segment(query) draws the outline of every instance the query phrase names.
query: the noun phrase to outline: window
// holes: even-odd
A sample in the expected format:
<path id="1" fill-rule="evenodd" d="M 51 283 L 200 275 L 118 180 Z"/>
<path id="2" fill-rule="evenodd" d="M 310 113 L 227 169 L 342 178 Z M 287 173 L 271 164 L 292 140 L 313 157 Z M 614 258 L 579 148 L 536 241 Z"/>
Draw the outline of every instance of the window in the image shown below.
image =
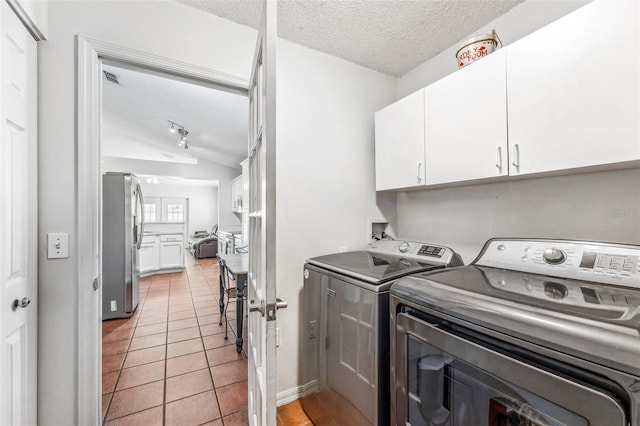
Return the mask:
<path id="1" fill-rule="evenodd" d="M 157 222 L 157 204 L 155 203 L 150 203 L 152 204 L 145 203 L 144 206 L 144 214 L 145 222 Z"/>
<path id="2" fill-rule="evenodd" d="M 167 222 L 184 222 L 184 204 L 167 204 Z"/>

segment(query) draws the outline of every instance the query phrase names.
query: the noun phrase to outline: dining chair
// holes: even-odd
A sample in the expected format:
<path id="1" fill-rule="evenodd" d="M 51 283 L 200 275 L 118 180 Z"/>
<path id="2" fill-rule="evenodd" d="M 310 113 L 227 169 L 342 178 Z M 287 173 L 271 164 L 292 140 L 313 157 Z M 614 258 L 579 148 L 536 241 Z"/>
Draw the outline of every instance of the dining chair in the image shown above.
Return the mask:
<path id="1" fill-rule="evenodd" d="M 220 314 L 219 325 L 222 325 L 224 316 L 225 328 L 224 339 L 228 339 L 228 320 L 227 311 L 231 298 L 235 299 L 237 296 L 237 291 L 236 287 L 231 285 L 232 281 L 229 276 L 225 261 L 218 256 L 220 288 Z M 226 304 L 225 301 L 225 295 L 226 297 Z"/>

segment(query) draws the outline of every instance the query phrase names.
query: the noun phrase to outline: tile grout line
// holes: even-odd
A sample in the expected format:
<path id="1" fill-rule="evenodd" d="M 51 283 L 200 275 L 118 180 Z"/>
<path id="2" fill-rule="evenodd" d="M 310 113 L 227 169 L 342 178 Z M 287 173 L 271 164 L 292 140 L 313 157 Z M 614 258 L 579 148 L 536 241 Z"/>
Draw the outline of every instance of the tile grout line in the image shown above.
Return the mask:
<path id="1" fill-rule="evenodd" d="M 224 426 L 224 421 L 222 411 L 220 406 L 220 402 L 211 370 L 213 368 L 210 364 L 208 355 L 205 347 L 204 336 L 202 335 L 202 331 L 200 327 L 200 320 L 196 310 L 195 309 L 195 302 L 193 298 L 193 294 L 191 284 L 191 279 L 190 274 L 188 269 L 187 271 L 187 278 L 192 302 L 194 305 L 194 310 L 196 314 L 196 321 L 198 325 L 198 330 L 200 337 L 210 379 L 211 379 L 212 387 L 216 401 L 217 407 L 220 414 L 220 419 L 223 425 Z M 206 282 L 213 299 L 214 299 L 214 307 L 215 305 L 216 297 L 209 285 L 200 265 L 196 259 L 195 265 Z"/>
<path id="2" fill-rule="evenodd" d="M 171 290 L 172 286 L 172 280 L 173 279 L 169 278 L 169 290 L 167 296 L 167 314 L 166 318 L 165 347 L 164 367 L 163 394 L 163 399 L 162 410 L 163 412 L 162 425 L 166 426 L 166 417 L 167 395 L 167 374 L 168 352 L 168 334 L 169 332 L 168 327 L 170 311 Z"/>
<path id="3" fill-rule="evenodd" d="M 212 288 L 212 284 L 207 277 L 203 274 L 203 275 L 211 292 L 214 293 L 214 289 Z M 226 364 L 233 362 L 237 362 L 239 360 L 233 360 L 210 367 L 212 368 L 216 367 L 221 368 Z M 230 343 L 232 344 L 220 346 L 218 349 L 226 347 L 232 347 L 235 352 L 235 340 Z M 228 328 L 231 328 L 232 333 L 237 339 L 237 334 L 235 331 L 235 327 L 233 327 L 233 320 Z M 214 281 L 216 281 L 215 278 L 216 276 L 218 279 L 217 286 L 214 288 L 220 291 L 219 286 L 219 270 L 218 273 L 214 276 Z M 239 380 L 221 387 L 222 388 L 233 385 L 242 381 L 244 381 L 243 380 Z M 230 416 L 243 410 L 241 409 L 230 413 L 226 416 Z M 242 351 L 245 357 L 247 356 L 244 347 Z M 224 425 L 225 421 L 221 411 L 221 417 Z M 217 391 L 214 384 L 214 389 L 217 397 Z M 228 297 L 227 299 L 227 304 L 230 303 Z M 217 298 L 221 297 L 220 293 Z M 234 314 L 237 315 L 237 310 Z M 211 349 L 216 349 L 215 347 Z M 219 314 L 222 316 L 222 313 Z"/>
<path id="4" fill-rule="evenodd" d="M 139 318 L 139 314 L 133 313 L 132 316 L 137 315 L 133 329 L 134 330 L 129 339 L 129 344 L 128 342 L 127 348 L 124 353 L 124 357 L 120 366 L 117 372 L 117 377 L 112 390 L 111 395 L 109 399 L 108 405 L 103 418 L 102 421 L 103 426 L 106 425 L 107 419 L 116 391 L 122 372 L 124 368 L 124 364 L 128 356 L 129 351 L 137 325 Z M 149 290 L 150 286 L 147 286 L 147 291 L 145 292 L 145 296 L 144 300 L 146 301 L 146 296 Z M 137 309 L 142 309 L 139 305 Z M 104 373 L 101 374 L 104 376 Z"/>

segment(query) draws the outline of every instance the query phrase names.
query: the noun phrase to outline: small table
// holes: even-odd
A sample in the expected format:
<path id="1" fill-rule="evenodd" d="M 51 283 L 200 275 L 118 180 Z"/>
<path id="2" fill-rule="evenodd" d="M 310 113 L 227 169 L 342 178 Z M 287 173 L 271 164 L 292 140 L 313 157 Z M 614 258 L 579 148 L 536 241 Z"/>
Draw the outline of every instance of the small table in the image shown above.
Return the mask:
<path id="1" fill-rule="evenodd" d="M 244 300 L 249 264 L 249 256 L 246 252 L 242 254 L 219 254 L 220 258 L 225 262 L 227 271 L 231 274 L 236 281 L 236 289 L 237 293 L 236 302 L 236 318 L 237 324 L 236 337 L 236 349 L 239 354 L 242 351 L 243 341 L 242 335 L 244 314 L 243 309 L 243 300 Z M 224 291 L 223 284 L 220 282 L 220 302 L 221 314 L 224 309 Z"/>

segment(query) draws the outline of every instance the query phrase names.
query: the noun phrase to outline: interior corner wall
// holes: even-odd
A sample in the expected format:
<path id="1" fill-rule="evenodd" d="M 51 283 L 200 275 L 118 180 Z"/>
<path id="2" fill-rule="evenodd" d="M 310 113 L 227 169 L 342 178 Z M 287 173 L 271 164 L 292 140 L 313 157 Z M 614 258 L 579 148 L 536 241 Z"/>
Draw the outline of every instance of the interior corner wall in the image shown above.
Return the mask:
<path id="1" fill-rule="evenodd" d="M 350 250 L 364 249 L 367 243 L 367 218 L 384 216 L 377 203 L 374 173 L 374 112 L 391 103 L 395 96 L 395 79 L 325 54 L 279 39 L 277 46 L 277 119 L 276 154 L 277 204 L 276 279 L 278 296 L 287 301 L 288 308 L 278 312 L 278 326 L 280 330 L 280 343 L 277 356 L 277 387 L 279 394 L 295 395 L 295 390 L 304 385 L 302 375 L 301 305 L 303 286 L 303 266 L 307 258 L 338 251 L 342 248 Z"/>
<path id="2" fill-rule="evenodd" d="M 423 63 L 398 79 L 397 90 L 397 99 L 402 98 L 454 72 L 458 69 L 456 54 L 459 47 L 466 39 L 475 35 L 491 33 L 491 29 L 495 29 L 502 42 L 507 46 L 528 34 L 586 4 L 593 0 L 527 0 L 500 17 L 471 34 L 466 38 L 451 46 L 433 58 Z"/>
<path id="3" fill-rule="evenodd" d="M 486 240 L 493 237 L 532 237 L 605 241 L 636 244 L 640 243 L 640 168 L 519 180 L 507 179 L 501 182 L 405 192 L 399 192 L 397 196 L 397 238 L 412 239 L 449 245 L 462 256 L 465 263 L 472 262 Z M 528 0 L 477 32 L 489 32 L 493 27 L 506 45 L 584 5 L 590 1 L 546 1 Z M 403 97 L 457 70 L 454 55 L 457 44 L 436 57 L 422 64 L 398 80 L 398 96 Z"/>
<path id="4" fill-rule="evenodd" d="M 75 304 L 78 298 L 77 265 L 79 251 L 86 248 L 70 245 L 70 258 L 51 260 L 46 259 L 46 233 L 51 232 L 69 233 L 71 242 L 76 241 L 75 155 L 76 119 L 76 60 L 75 37 L 79 35 L 123 46 L 218 71 L 249 78 L 256 39 L 256 31 L 171 1 L 55 1 L 48 4 L 48 39 L 38 45 L 39 123 L 39 287 L 38 416 L 42 423 L 61 425 L 77 424 L 76 409 L 77 322 Z"/>

